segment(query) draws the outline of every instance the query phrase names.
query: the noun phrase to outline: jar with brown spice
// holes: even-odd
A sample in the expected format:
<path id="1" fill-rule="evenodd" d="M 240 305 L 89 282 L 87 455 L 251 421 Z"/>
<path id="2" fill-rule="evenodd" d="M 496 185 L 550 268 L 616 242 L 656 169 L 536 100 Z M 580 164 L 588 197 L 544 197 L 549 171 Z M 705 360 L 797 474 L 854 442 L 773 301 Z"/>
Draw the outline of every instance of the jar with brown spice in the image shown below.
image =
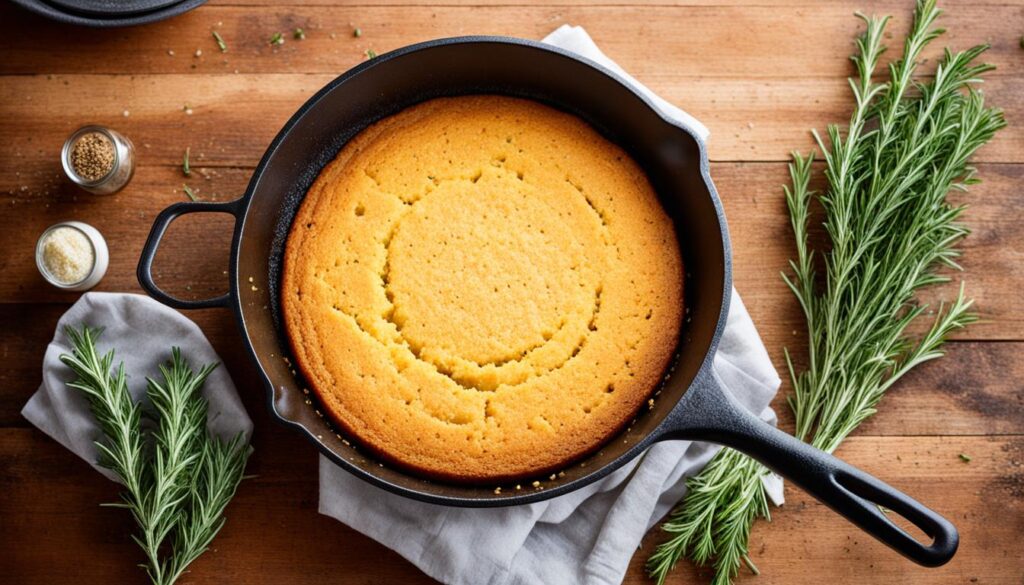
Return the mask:
<path id="1" fill-rule="evenodd" d="M 134 171 L 134 148 L 131 142 L 121 134 L 113 130 L 102 126 L 90 125 L 76 130 L 64 144 L 61 155 L 63 168 L 69 179 L 87 191 L 96 194 L 109 194 L 118 191 L 128 183 Z"/>

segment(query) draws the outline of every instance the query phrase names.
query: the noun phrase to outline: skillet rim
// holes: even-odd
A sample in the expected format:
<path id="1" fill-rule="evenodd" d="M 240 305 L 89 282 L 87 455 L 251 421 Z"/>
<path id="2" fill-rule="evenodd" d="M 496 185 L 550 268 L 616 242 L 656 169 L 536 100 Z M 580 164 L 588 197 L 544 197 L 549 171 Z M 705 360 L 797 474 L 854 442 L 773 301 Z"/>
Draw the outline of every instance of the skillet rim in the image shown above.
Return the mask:
<path id="1" fill-rule="evenodd" d="M 329 82 L 300 106 L 271 141 L 253 172 L 243 196 L 234 202 L 236 218 L 231 247 L 228 301 L 246 348 L 246 352 L 262 378 L 269 412 L 279 423 L 296 429 L 333 463 L 360 479 L 397 495 L 432 504 L 472 508 L 513 506 L 543 501 L 577 490 L 606 476 L 633 460 L 654 443 L 668 438 L 673 412 L 698 379 L 708 375 L 729 313 L 732 287 L 732 262 L 731 245 L 723 205 L 711 177 L 706 143 L 689 128 L 670 118 L 648 97 L 636 89 L 620 74 L 590 59 L 562 48 L 532 40 L 496 35 L 470 35 L 429 40 L 399 48 L 357 65 Z M 698 370 L 677 402 L 663 414 L 657 425 L 619 456 L 577 478 L 547 489 L 496 496 L 485 486 L 458 486 L 480 490 L 481 497 L 441 495 L 396 484 L 352 463 L 319 440 L 315 431 L 279 412 L 275 404 L 276 389 L 251 340 L 239 292 L 238 269 L 241 241 L 253 198 L 261 180 L 276 152 L 289 137 L 297 124 L 324 98 L 352 78 L 376 66 L 411 53 L 444 46 L 474 44 L 495 44 L 512 45 L 548 52 L 592 68 L 618 84 L 659 118 L 662 123 L 685 134 L 697 144 L 699 155 L 698 168 L 714 210 L 720 233 L 723 255 L 722 298 L 715 328 Z M 422 479 L 398 468 L 399 473 L 414 479 Z"/>

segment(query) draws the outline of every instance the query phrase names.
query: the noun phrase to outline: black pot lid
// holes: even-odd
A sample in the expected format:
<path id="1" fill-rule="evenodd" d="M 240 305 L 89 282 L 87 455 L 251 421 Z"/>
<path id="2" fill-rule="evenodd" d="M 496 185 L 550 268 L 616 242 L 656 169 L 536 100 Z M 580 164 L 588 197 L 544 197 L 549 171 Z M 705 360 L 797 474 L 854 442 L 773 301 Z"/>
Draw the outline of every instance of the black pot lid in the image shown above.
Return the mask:
<path id="1" fill-rule="evenodd" d="M 49 2 L 59 8 L 85 15 L 92 15 L 104 17 L 122 17 L 152 11 L 179 3 L 183 0 L 49 0 Z"/>
<path id="2" fill-rule="evenodd" d="M 106 28 L 131 26 L 145 24 L 162 20 L 181 14 L 204 4 L 207 0 L 125 0 L 121 2 L 117 0 L 11 0 L 11 2 L 37 14 L 58 22 L 83 26 Z M 110 7 L 118 3 L 121 9 L 117 12 L 97 12 L 95 7 Z M 91 5 L 93 12 L 85 12 L 78 9 L 77 5 Z M 144 4 L 152 8 L 139 11 L 130 10 Z M 73 9 L 60 4 L 69 6 L 73 4 L 77 7 Z"/>

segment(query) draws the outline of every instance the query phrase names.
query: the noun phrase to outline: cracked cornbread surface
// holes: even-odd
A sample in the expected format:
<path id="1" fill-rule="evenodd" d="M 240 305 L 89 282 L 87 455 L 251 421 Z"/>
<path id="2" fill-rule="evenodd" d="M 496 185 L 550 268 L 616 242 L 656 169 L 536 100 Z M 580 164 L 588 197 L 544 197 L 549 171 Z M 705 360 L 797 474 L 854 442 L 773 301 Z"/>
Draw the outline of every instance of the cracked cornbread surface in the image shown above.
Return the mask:
<path id="1" fill-rule="evenodd" d="M 380 458 L 428 477 L 455 482 L 493 483 L 553 471 L 590 452 L 621 430 L 649 400 L 675 349 L 683 311 L 682 264 L 672 224 L 639 166 L 579 118 L 528 100 L 494 96 L 468 96 L 427 101 L 373 124 L 348 143 L 312 185 L 295 220 L 286 247 L 282 297 L 284 322 L 297 363 L 331 419 Z"/>

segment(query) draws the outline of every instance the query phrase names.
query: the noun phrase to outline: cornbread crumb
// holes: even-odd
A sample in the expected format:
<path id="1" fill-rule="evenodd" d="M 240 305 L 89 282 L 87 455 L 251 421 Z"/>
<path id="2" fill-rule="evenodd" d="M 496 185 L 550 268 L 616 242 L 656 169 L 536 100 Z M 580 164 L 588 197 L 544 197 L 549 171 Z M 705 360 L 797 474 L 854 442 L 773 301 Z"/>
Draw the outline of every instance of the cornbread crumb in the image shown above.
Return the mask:
<path id="1" fill-rule="evenodd" d="M 676 347 L 682 313 L 682 264 L 673 226 L 640 166 L 578 118 L 531 101 L 497 96 L 468 96 L 427 101 L 374 124 L 351 140 L 313 183 L 293 223 L 286 246 L 281 293 L 284 326 L 297 364 L 329 419 L 383 460 L 434 479 L 490 485 L 527 476 L 545 476 L 600 447 L 626 426 L 656 389 Z"/>
<path id="2" fill-rule="evenodd" d="M 95 253 L 89 240 L 80 230 L 65 226 L 53 230 L 46 236 L 42 243 L 42 257 L 45 270 L 52 278 L 61 283 L 69 285 L 83 281 L 89 275 L 95 263 Z"/>

